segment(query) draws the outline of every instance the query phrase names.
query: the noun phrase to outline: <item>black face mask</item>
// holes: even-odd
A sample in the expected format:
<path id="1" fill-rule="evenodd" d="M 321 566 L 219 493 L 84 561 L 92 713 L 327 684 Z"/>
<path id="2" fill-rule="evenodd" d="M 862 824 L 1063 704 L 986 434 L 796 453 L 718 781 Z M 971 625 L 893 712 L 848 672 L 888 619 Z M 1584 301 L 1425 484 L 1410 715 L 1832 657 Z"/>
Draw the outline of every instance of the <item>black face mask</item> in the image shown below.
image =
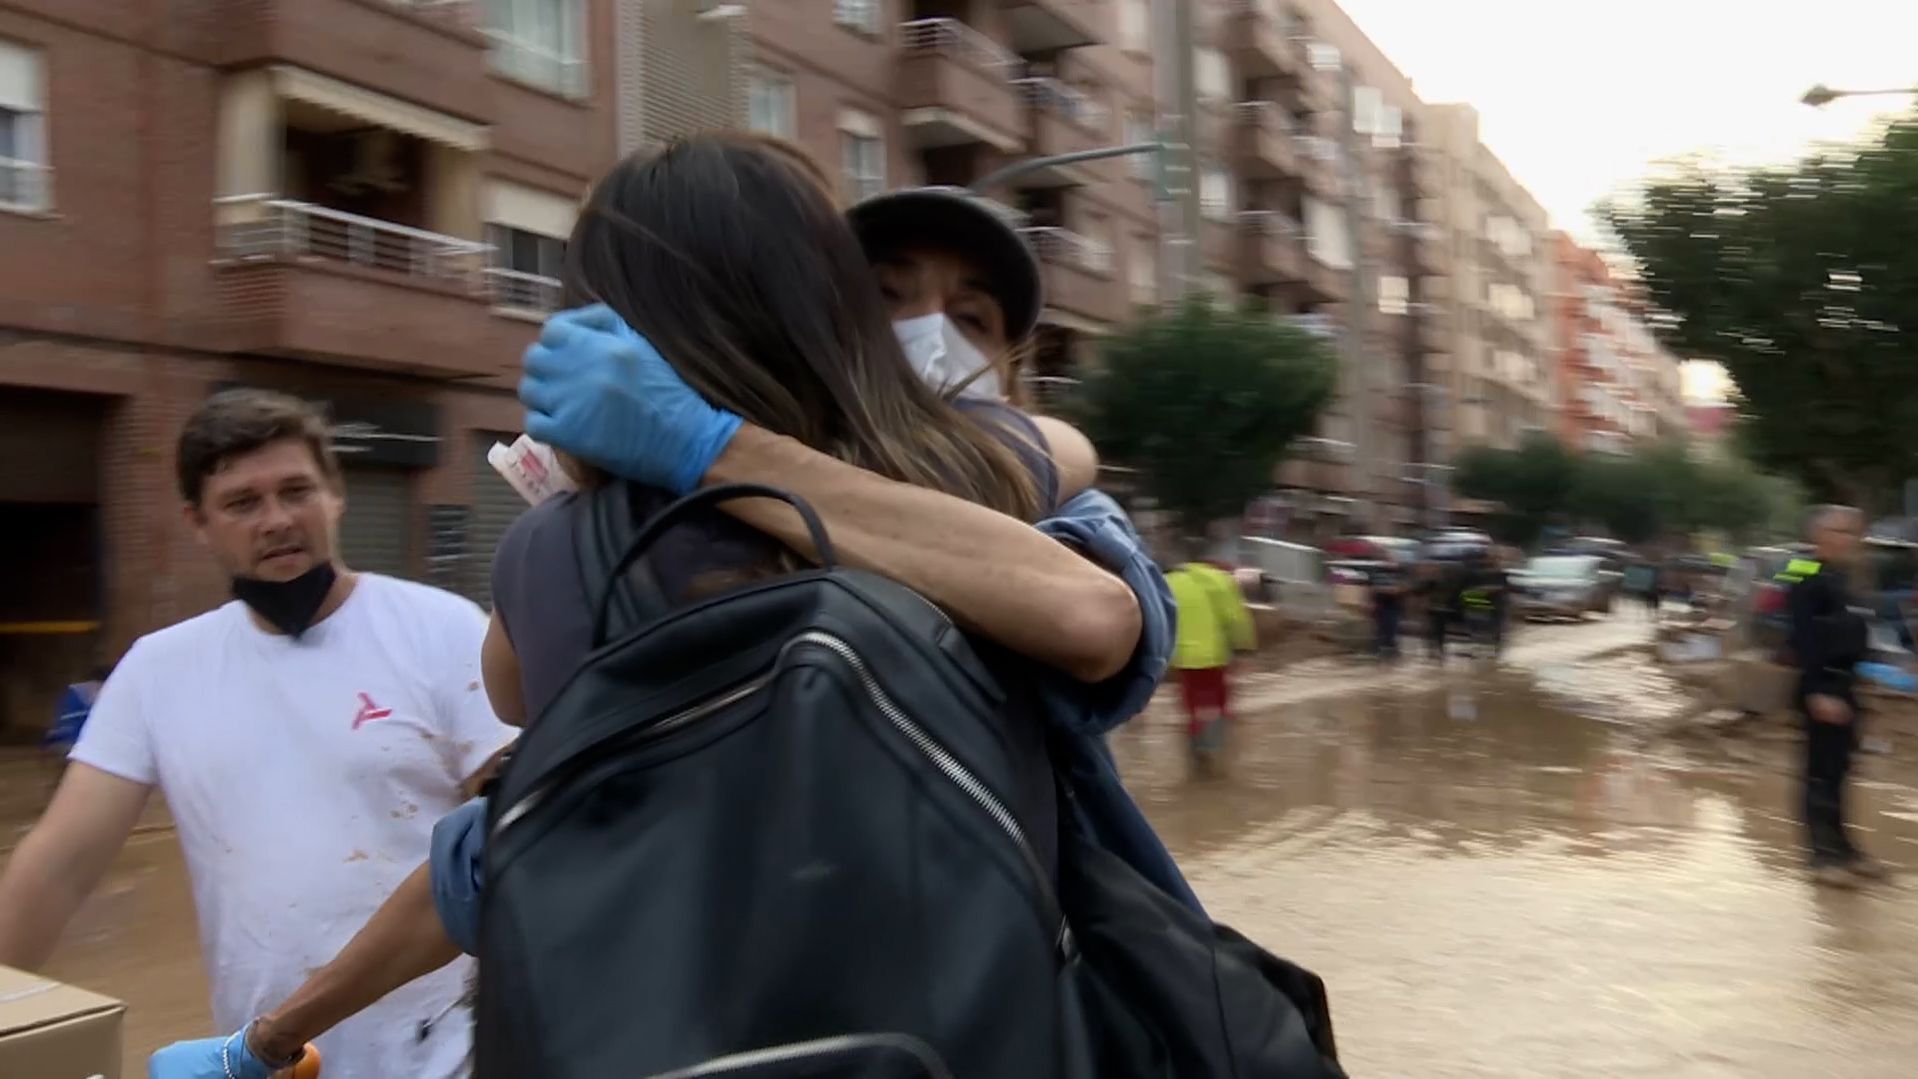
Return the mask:
<path id="1" fill-rule="evenodd" d="M 232 582 L 232 594 L 272 626 L 296 639 L 311 627 L 337 578 L 336 570 L 330 562 L 322 562 L 299 576 L 283 583 L 236 576 Z"/>

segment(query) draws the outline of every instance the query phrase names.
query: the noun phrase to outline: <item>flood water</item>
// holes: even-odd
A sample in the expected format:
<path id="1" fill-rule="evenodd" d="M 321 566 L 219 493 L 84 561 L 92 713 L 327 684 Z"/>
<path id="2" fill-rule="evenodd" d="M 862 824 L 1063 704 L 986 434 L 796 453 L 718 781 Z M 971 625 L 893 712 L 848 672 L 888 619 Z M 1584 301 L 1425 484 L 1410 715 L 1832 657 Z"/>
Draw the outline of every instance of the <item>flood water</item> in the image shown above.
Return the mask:
<path id="1" fill-rule="evenodd" d="M 1853 808 L 1865 846 L 1912 869 L 1912 881 L 1853 893 L 1815 892 L 1800 869 L 1787 729 L 1678 741 L 1647 733 L 1687 708 L 1668 678 L 1617 646 L 1643 637 L 1643 627 L 1608 623 L 1528 632 L 1498 672 L 1327 661 L 1255 676 L 1242 685 L 1232 759 L 1223 776 L 1190 778 L 1177 713 L 1167 698 L 1113 741 L 1124 772 L 1214 915 L 1317 971 L 1329 984 L 1341 1054 L 1355 1077 L 1912 1076 L 1918 1063 L 1918 739 L 1895 739 L 1891 756 L 1863 758 Z M 128 1074 L 143 1075 L 145 1053 L 171 1038 L 208 1033 L 190 908 L 176 848 L 163 826 L 139 834 L 65 939 L 51 973 L 129 1000 Z M 33 811 L 17 780 L 36 772 L 17 759 L 0 768 L 0 847 Z"/>

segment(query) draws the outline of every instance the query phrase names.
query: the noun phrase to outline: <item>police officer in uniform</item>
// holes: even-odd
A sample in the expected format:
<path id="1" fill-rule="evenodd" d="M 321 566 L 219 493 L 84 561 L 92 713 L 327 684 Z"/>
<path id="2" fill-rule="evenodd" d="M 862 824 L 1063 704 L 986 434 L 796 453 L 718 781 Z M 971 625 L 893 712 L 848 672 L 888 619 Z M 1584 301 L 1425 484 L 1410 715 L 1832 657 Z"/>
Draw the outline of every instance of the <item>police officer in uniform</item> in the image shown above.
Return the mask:
<path id="1" fill-rule="evenodd" d="M 1790 650 L 1800 672 L 1795 699 L 1805 728 L 1804 816 L 1811 853 L 1811 866 L 1815 882 L 1834 887 L 1855 887 L 1860 880 L 1884 877 L 1884 867 L 1855 848 L 1845 820 L 1845 785 L 1859 741 L 1861 714 L 1854 689 L 1857 664 L 1866 657 L 1867 621 L 1853 606 L 1847 575 L 1854 562 L 1864 524 L 1863 513 L 1851 507 L 1825 506 L 1812 513 L 1808 537 L 1814 548 L 1813 557 L 1792 559 L 1778 579 L 1789 586 Z"/>

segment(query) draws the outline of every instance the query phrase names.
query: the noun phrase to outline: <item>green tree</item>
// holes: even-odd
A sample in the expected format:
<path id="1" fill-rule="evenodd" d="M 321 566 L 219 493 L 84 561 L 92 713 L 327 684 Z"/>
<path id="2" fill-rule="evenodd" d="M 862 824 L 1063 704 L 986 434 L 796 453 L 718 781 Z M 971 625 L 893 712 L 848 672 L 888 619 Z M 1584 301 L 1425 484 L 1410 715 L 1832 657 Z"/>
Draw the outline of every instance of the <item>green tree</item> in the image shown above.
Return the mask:
<path id="1" fill-rule="evenodd" d="M 1191 532 L 1200 533 L 1213 521 L 1242 512 L 1247 503 L 1271 488 L 1274 471 L 1291 442 L 1310 433 L 1336 387 L 1336 359 L 1323 342 L 1299 329 L 1258 312 L 1219 310 L 1203 298 L 1194 298 L 1172 309 L 1148 316 L 1105 343 L 1102 364 L 1088 376 L 1075 414 L 1108 461 L 1137 469 L 1141 488 Z"/>
<path id="2" fill-rule="evenodd" d="M 1539 431 L 1528 435 L 1514 451 L 1477 447 L 1464 451 L 1455 463 L 1454 486 L 1465 497 L 1501 503 L 1504 508 L 1495 528 L 1501 539 L 1523 545 L 1533 542 L 1548 524 L 1564 517 L 1573 504 L 1572 495 L 1579 478 L 1579 460 L 1556 439 Z"/>
<path id="3" fill-rule="evenodd" d="M 1653 477 L 1646 463 L 1633 457 L 1604 457 L 1593 455 L 1582 460 L 1576 494 L 1576 512 L 1581 520 L 1598 526 L 1614 538 L 1633 544 L 1647 543 L 1662 537 L 1666 527 L 1659 500 L 1652 496 Z"/>
<path id="4" fill-rule="evenodd" d="M 1600 212 L 1638 264 L 1650 299 L 1672 319 L 1659 330 L 1681 353 L 1723 363 L 1737 385 L 1743 440 L 1755 464 L 1800 479 L 1812 494 L 1883 510 L 1893 507 L 1902 480 L 1918 471 L 1918 371 L 1908 339 L 1918 305 L 1918 118 L 1891 125 L 1879 136 L 1855 147 L 1824 153 L 1783 168 L 1715 169 L 1694 166 L 1648 185 L 1640 199 L 1601 206 Z"/>

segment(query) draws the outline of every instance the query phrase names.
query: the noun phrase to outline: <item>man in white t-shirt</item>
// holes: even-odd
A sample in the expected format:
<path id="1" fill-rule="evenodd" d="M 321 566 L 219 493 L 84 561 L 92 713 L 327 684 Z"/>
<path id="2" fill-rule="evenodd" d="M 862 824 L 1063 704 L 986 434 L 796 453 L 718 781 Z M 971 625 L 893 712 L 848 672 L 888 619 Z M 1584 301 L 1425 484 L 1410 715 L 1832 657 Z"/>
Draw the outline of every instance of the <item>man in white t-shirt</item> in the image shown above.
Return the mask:
<path id="1" fill-rule="evenodd" d="M 300 400 L 263 391 L 234 389 L 209 398 L 187 423 L 180 438 L 178 471 L 187 520 L 233 582 L 234 602 L 141 638 L 120 662 L 98 697 L 54 800 L 0 874 L 0 963 L 30 968 L 45 961 L 68 918 L 110 867 L 155 787 L 164 791 L 188 862 L 218 1028 L 237 1031 L 333 956 L 426 857 L 433 823 L 462 802 L 473 780 L 515 733 L 495 718 L 480 682 L 480 653 L 488 619 L 473 603 L 434 588 L 345 569 L 337 559 L 338 523 L 344 508 L 340 474 L 321 416 Z M 327 1079 L 441 1079 L 461 1074 L 470 1039 L 469 1021 L 458 1008 L 466 972 L 458 964 L 405 988 L 335 1029 L 320 1043 Z M 288 1062 L 255 1059 L 242 1035 L 208 1051 L 221 1070 L 238 1077 Z"/>

